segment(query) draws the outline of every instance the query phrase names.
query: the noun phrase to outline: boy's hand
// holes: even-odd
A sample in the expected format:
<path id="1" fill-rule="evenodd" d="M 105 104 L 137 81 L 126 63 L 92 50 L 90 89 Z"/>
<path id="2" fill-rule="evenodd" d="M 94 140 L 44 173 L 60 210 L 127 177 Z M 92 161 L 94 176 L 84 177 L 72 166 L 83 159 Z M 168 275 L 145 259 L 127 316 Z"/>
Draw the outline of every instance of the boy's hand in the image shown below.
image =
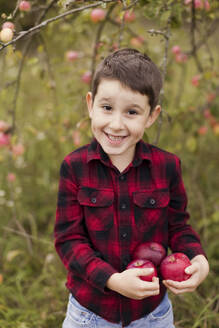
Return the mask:
<path id="1" fill-rule="evenodd" d="M 140 276 L 145 276 L 151 274 L 153 269 L 141 268 L 128 269 L 120 273 L 114 273 L 108 280 L 106 286 L 110 289 L 115 291 L 126 297 L 138 300 L 140 300 L 150 296 L 158 295 L 160 292 L 159 280 L 157 277 L 153 277 L 153 281 L 151 282 L 144 281 L 140 279 Z"/>
<path id="2" fill-rule="evenodd" d="M 163 281 L 164 285 L 168 288 L 175 294 L 181 294 L 187 292 L 193 292 L 201 283 L 207 276 L 209 271 L 209 265 L 207 259 L 202 255 L 196 255 L 191 261 L 192 265 L 186 268 L 185 271 L 186 273 L 191 274 L 191 276 L 188 280 L 180 282 L 175 281 L 171 280 L 165 280 Z"/>

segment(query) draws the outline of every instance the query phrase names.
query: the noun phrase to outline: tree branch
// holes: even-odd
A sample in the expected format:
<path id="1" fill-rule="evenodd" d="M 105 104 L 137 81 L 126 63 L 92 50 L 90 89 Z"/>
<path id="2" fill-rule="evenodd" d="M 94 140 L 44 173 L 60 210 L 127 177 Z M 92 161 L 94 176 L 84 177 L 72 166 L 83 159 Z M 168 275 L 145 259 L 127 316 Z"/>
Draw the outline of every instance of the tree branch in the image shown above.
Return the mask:
<path id="1" fill-rule="evenodd" d="M 78 12 L 91 8 L 96 7 L 104 3 L 111 3 L 116 1 L 114 0 L 106 0 L 104 1 L 99 1 L 93 4 L 92 4 L 78 8 L 75 8 L 73 9 L 51 18 L 46 20 L 39 24 L 25 31 L 20 32 L 19 35 L 9 42 L 4 44 L 1 43 L 2 47 L 0 47 L 0 51 L 7 47 L 8 46 L 15 43 L 27 35 L 31 33 L 36 32 L 40 29 L 46 26 L 51 23 L 56 21 L 60 19 Z"/>
<path id="2" fill-rule="evenodd" d="M 192 0 L 191 13 L 191 30 L 190 28 L 191 33 L 191 37 L 192 53 L 196 63 L 198 69 L 202 74 L 203 70 L 203 69 L 198 57 L 197 53 L 195 37 L 196 23 L 196 15 L 195 4 L 194 0 Z"/>

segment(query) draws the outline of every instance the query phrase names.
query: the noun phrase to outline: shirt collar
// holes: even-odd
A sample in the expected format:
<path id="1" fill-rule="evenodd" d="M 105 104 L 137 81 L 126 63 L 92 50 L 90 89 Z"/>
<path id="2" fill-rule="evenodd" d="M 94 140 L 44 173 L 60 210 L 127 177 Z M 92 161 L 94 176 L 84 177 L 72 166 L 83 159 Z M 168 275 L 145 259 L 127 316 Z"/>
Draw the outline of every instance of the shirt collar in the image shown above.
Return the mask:
<path id="1" fill-rule="evenodd" d="M 87 158 L 87 162 L 89 162 L 93 160 L 100 160 L 105 164 L 109 166 L 112 166 L 109 157 L 104 151 L 100 145 L 95 138 L 91 141 L 91 142 L 88 148 Z M 144 160 L 152 161 L 151 151 L 149 145 L 142 140 L 140 140 L 136 145 L 136 149 L 134 158 L 132 162 L 132 166 L 135 167 L 139 166 L 142 162 Z"/>

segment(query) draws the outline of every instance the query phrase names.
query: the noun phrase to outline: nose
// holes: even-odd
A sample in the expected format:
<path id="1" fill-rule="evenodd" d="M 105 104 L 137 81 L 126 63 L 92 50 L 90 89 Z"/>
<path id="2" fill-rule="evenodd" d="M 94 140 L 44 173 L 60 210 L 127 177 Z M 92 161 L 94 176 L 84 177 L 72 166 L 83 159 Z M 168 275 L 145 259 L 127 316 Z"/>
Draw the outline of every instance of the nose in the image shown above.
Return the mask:
<path id="1" fill-rule="evenodd" d="M 123 119 L 121 114 L 117 113 L 113 115 L 112 114 L 111 120 L 109 126 L 111 129 L 117 131 L 117 130 L 121 130 L 124 126 L 124 124 Z"/>

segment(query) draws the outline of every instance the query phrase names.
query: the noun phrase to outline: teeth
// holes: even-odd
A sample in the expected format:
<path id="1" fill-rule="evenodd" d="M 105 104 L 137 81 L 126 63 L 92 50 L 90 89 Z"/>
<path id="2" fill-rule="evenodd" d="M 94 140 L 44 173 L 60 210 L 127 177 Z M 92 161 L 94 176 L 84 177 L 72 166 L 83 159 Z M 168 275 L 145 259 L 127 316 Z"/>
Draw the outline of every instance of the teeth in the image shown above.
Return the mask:
<path id="1" fill-rule="evenodd" d="M 110 135 L 108 134 L 109 139 L 113 141 L 117 141 L 122 139 L 124 137 L 120 136 L 116 136 Z"/>

